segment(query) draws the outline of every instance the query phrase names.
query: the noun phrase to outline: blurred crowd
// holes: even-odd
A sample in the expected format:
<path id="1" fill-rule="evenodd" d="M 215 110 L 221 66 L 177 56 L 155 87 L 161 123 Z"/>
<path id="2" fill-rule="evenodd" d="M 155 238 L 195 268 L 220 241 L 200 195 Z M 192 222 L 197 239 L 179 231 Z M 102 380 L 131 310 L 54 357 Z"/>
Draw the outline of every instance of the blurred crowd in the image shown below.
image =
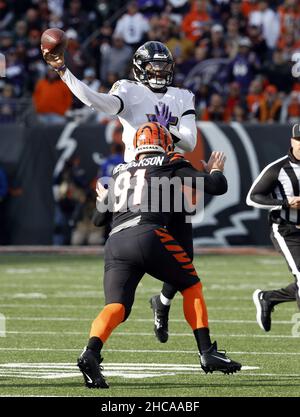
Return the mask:
<path id="1" fill-rule="evenodd" d="M 5 55 L 7 64 L 6 78 L 0 78 L 0 122 L 15 122 L 18 103 L 25 99 L 33 100 L 33 107 L 41 123 L 63 123 L 69 115 L 83 114 L 91 120 L 102 123 L 109 121 L 105 114 L 91 112 L 75 99 L 57 75 L 45 65 L 40 52 L 40 38 L 43 31 L 51 26 L 65 30 L 68 38 L 67 67 L 95 91 L 108 92 L 114 82 L 121 78 L 132 78 L 131 69 L 132 56 L 137 47 L 147 40 L 158 40 L 166 44 L 173 54 L 176 64 L 174 85 L 191 89 L 195 93 L 197 119 L 210 121 L 293 122 L 300 120 L 300 83 L 291 75 L 292 55 L 300 46 L 300 2 L 296 0 L 140 0 L 134 1 L 106 0 L 0 0 L 0 52 Z"/>
<path id="2" fill-rule="evenodd" d="M 123 144 L 116 143 L 112 143 L 109 156 L 102 159 L 96 177 L 89 182 L 78 155 L 74 155 L 66 161 L 62 171 L 54 180 L 53 185 L 53 191 L 55 207 L 54 219 L 53 242 L 54 245 L 96 245 L 103 244 L 107 238 L 110 231 L 110 225 L 108 224 L 100 228 L 94 226 L 92 219 L 95 207 L 96 193 L 96 181 L 102 177 L 103 185 L 107 184 L 107 179 L 112 176 L 112 172 L 115 166 L 124 162 L 123 155 L 124 151 Z M 1 200 L 1 169 L 0 171 L 0 202 Z"/>

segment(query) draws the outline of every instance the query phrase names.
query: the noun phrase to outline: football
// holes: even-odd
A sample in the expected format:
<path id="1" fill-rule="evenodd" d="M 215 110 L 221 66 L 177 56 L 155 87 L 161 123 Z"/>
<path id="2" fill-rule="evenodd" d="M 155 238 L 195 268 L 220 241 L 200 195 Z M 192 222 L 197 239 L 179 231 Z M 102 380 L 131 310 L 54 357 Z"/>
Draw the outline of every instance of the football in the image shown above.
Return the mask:
<path id="1" fill-rule="evenodd" d="M 53 54 L 58 54 L 65 51 L 65 50 L 67 46 L 67 38 L 65 34 L 65 32 L 60 29 L 56 28 L 52 28 L 45 31 L 44 31 L 41 37 L 41 46 Z"/>

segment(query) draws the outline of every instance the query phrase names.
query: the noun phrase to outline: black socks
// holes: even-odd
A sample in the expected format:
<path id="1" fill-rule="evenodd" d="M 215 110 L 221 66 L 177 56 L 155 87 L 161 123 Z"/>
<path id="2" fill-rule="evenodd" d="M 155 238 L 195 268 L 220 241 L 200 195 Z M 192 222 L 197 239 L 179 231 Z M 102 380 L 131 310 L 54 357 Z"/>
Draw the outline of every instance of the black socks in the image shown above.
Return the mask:
<path id="1" fill-rule="evenodd" d="M 212 345 L 209 333 L 209 329 L 205 327 L 197 329 L 196 329 L 193 331 L 197 344 L 200 354 L 201 353 L 208 350 L 211 346 Z"/>

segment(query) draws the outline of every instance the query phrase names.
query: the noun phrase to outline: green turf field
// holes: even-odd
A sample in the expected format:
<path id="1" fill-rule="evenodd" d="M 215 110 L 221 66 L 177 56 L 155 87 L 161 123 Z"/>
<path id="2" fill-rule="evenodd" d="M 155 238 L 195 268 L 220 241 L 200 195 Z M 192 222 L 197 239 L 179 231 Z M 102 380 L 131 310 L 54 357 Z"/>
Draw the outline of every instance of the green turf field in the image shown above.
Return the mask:
<path id="1" fill-rule="evenodd" d="M 292 316 L 297 310 L 295 302 L 279 306 L 273 315 L 273 327 L 269 334 L 264 333 L 256 324 L 252 295 L 254 289 L 279 287 L 290 281 L 291 277 L 282 258 L 273 256 L 204 256 L 196 258 L 195 265 L 203 280 L 213 338 L 218 341 L 219 348 L 225 348 L 232 358 L 242 362 L 244 369 L 239 374 L 227 376 L 217 373 L 206 375 L 201 371 L 192 332 L 184 320 L 180 293 L 176 297 L 171 312 L 170 335 L 168 343 L 160 344 L 153 335 L 152 312 L 148 304 L 149 297 L 160 290 L 162 284 L 146 276 L 138 288 L 135 304 L 130 318 L 115 331 L 103 349 L 104 363 L 104 372 L 110 385 L 110 390 L 89 390 L 83 386 L 81 377 L 75 365 L 77 357 L 87 340 L 91 322 L 103 304 L 102 279 L 103 261 L 96 256 L 28 255 L 0 255 L 0 312 L 6 316 L 6 337 L 0 337 L 0 396 L 139 396 L 156 397 L 183 396 L 300 396 L 300 338 L 292 336 Z"/>

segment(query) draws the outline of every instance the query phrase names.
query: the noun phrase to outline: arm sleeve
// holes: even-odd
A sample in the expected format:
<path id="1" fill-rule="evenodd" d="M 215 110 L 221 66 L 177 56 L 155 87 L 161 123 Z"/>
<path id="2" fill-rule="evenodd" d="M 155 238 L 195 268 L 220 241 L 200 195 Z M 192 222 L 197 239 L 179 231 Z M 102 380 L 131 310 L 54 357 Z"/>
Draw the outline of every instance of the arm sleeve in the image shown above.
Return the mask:
<path id="1" fill-rule="evenodd" d="M 118 97 L 109 94 L 99 93 L 93 90 L 81 81 L 76 78 L 67 68 L 65 72 L 61 77 L 61 78 L 67 85 L 74 95 L 81 101 L 88 106 L 91 107 L 95 110 L 99 110 L 104 112 L 110 115 L 115 115 L 119 113 L 122 107 L 122 102 Z"/>
<path id="2" fill-rule="evenodd" d="M 174 143 L 181 149 L 185 151 L 189 152 L 193 151 L 196 145 L 197 141 L 197 130 L 195 116 L 194 94 L 185 89 L 185 94 L 183 98 L 184 102 L 184 106 L 178 128 L 175 126 L 170 126 L 169 130 L 172 135 Z"/>
<path id="3" fill-rule="evenodd" d="M 221 195 L 227 193 L 228 186 L 226 178 L 221 171 L 216 170 L 209 174 L 208 173 L 195 170 L 192 166 L 186 166 L 175 171 L 175 175 L 183 179 L 185 177 L 193 177 L 193 189 L 196 185 L 196 178 L 204 178 L 204 192 L 213 195 Z"/>
<path id="4" fill-rule="evenodd" d="M 287 199 L 278 199 L 273 197 L 272 193 L 277 183 L 278 174 L 274 167 L 270 167 L 269 169 L 264 169 L 260 175 L 253 184 L 248 194 L 246 199 L 247 205 L 252 206 L 257 208 L 266 209 L 279 210 L 283 208 L 287 208 L 289 204 Z"/>
<path id="5" fill-rule="evenodd" d="M 108 193 L 102 202 L 97 202 L 96 207 L 93 214 L 92 220 L 93 224 L 97 227 L 100 227 L 111 221 L 112 217 L 112 211 L 111 206 L 112 208 L 111 198 L 109 194 L 110 193 Z"/>
<path id="6" fill-rule="evenodd" d="M 93 224 L 97 227 L 100 227 L 111 221 L 112 215 L 110 212 L 101 213 L 96 210 L 95 208 L 92 219 Z"/>

